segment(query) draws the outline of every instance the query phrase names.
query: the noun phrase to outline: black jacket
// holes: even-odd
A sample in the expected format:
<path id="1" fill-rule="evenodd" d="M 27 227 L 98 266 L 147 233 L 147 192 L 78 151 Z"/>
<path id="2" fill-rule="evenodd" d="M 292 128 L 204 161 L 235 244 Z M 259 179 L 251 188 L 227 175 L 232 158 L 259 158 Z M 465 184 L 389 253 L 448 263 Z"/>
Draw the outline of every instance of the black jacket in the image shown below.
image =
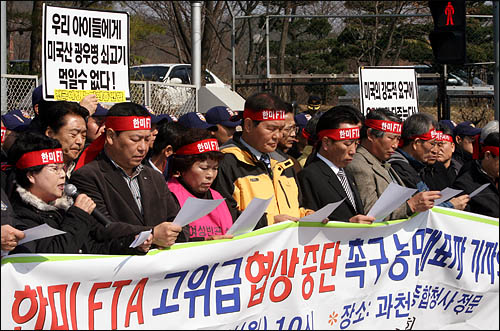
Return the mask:
<path id="1" fill-rule="evenodd" d="M 138 176 L 142 208 L 142 213 L 139 209 L 126 182 L 118 169 L 114 166 L 109 158 L 102 152 L 96 159 L 74 172 L 71 177 L 70 182 L 76 186 L 79 192 L 87 194 L 96 204 L 97 209 L 113 223 L 99 234 L 102 239 L 119 237 L 132 234 L 151 229 L 155 226 L 165 221 L 173 221 L 179 210 L 166 183 L 164 178 L 161 174 L 149 167 L 144 167 Z M 177 242 L 186 241 L 186 237 L 180 235 Z"/>
<path id="2" fill-rule="evenodd" d="M 471 212 L 498 218 L 499 216 L 499 190 L 492 178 L 485 174 L 481 168 L 479 161 L 475 161 L 470 164 L 469 170 L 461 174 L 456 180 L 453 185 L 453 188 L 462 189 L 465 193 L 469 194 L 471 193 L 483 184 L 490 183 L 484 190 L 477 195 L 471 198 L 465 210 Z"/>
<path id="3" fill-rule="evenodd" d="M 403 182 L 406 187 L 415 189 L 419 188 L 418 185 L 419 182 L 423 181 L 422 176 L 425 166 L 424 164 L 412 158 L 408 155 L 398 148 L 388 161 L 391 165 L 391 166 L 397 173 Z"/>
<path id="4" fill-rule="evenodd" d="M 451 187 L 457 176 L 457 172 L 455 168 L 451 164 L 447 169 L 442 162 L 437 162 L 432 165 L 427 166 L 423 169 L 422 176 L 423 181 L 426 183 L 430 190 L 440 191 L 448 187 Z"/>
<path id="5" fill-rule="evenodd" d="M 67 253 L 74 254 L 78 253 L 93 254 L 136 254 L 141 253 L 137 250 L 128 248 L 128 245 L 134 240 L 134 236 L 129 236 L 114 240 L 102 241 L 99 242 L 95 240 L 94 233 L 102 226 L 93 219 L 94 218 L 81 209 L 72 205 L 73 203 L 72 199 L 66 196 L 56 199 L 53 204 L 47 204 L 26 190 L 18 186 L 12 203 L 18 217 L 15 227 L 22 231 L 45 223 L 51 227 L 66 232 L 66 233 L 29 242 L 18 246 L 11 254 L 16 253 Z"/>
<path id="6" fill-rule="evenodd" d="M 343 221 L 347 221 L 352 217 L 358 214 L 364 214 L 364 209 L 362 201 L 359 195 L 358 189 L 352 177 L 346 170 L 345 172 L 352 191 L 357 209 L 355 210 L 348 198 L 343 187 L 338 178 L 330 167 L 323 161 L 316 156 L 298 175 L 298 179 L 303 196 L 304 207 L 313 210 L 317 210 L 330 203 L 339 201 L 346 198 L 342 204 L 329 216 L 329 220 Z"/>

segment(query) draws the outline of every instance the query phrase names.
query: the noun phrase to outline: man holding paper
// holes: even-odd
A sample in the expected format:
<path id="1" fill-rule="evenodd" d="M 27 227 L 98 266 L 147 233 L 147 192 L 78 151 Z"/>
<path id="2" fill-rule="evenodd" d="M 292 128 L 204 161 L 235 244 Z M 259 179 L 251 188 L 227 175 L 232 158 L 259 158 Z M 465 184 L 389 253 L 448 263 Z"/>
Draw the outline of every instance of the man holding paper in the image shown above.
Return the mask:
<path id="1" fill-rule="evenodd" d="M 499 216 L 499 190 L 498 186 L 499 176 L 499 131 L 488 134 L 481 147 L 480 160 L 474 160 L 468 170 L 459 176 L 453 185 L 453 188 L 462 189 L 470 195 L 471 199 L 466 210 L 471 212 L 498 218 Z M 483 185 L 482 190 L 479 188 Z"/>
<path id="2" fill-rule="evenodd" d="M 311 212 L 301 207 L 301 199 L 295 173 L 293 169 L 293 161 L 281 154 L 276 152 L 281 133 L 285 125 L 285 104 L 278 96 L 268 93 L 256 93 L 246 100 L 243 115 L 242 132 L 236 132 L 233 137 L 220 148 L 225 155 L 220 164 L 218 175 L 214 183 L 213 187 L 225 197 L 233 218 L 236 219 L 247 207 L 254 198 L 267 199 L 272 197 L 271 201 L 256 227 L 258 228 L 288 220 L 295 221 Z"/>
<path id="3" fill-rule="evenodd" d="M 403 182 L 396 172 L 387 161 L 395 151 L 398 145 L 401 136 L 402 124 L 402 120 L 396 115 L 384 108 L 373 109 L 367 116 L 363 126 L 360 131 L 361 143 L 353 157 L 353 161 L 347 166 L 347 170 L 351 173 L 357 186 L 361 188 L 359 192 L 362 201 L 366 210 L 370 210 L 377 200 L 391 183 L 395 183 L 401 186 L 405 186 Z M 439 191 L 427 191 L 416 194 L 405 203 L 391 213 L 385 220 L 407 218 L 415 212 L 421 212 L 429 209 L 434 206 L 434 200 L 440 198 Z"/>
<path id="4" fill-rule="evenodd" d="M 329 216 L 329 220 L 344 221 L 359 223 L 370 223 L 374 221 L 374 217 L 363 215 L 364 207 L 359 195 L 358 189 L 350 176 L 344 169 L 352 160 L 358 144 L 359 134 L 358 117 L 346 106 L 335 106 L 322 115 L 317 125 L 316 130 L 320 145 L 317 153 L 313 160 L 299 173 L 298 177 L 301 189 L 304 195 L 304 203 L 305 207 L 316 210 L 330 203 L 345 199 Z"/>
<path id="5" fill-rule="evenodd" d="M 112 222 L 101 234 L 105 239 L 153 229 L 153 244 L 160 247 L 169 247 L 177 241 L 182 228 L 172 222 L 179 210 L 161 174 L 149 167 L 145 167 L 140 163 L 146 155 L 149 145 L 151 126 L 151 117 L 147 110 L 140 105 L 129 102 L 115 104 L 109 111 L 105 124 L 107 130 L 82 153 L 71 180 L 80 192 L 87 194 L 96 204 L 96 208 Z"/>
<path id="6" fill-rule="evenodd" d="M 422 177 L 424 169 L 430 159 L 436 158 L 438 150 L 437 134 L 436 130 L 437 122 L 431 115 L 424 113 L 416 113 L 407 118 L 403 124 L 401 138 L 398 149 L 390 156 L 389 160 L 392 168 L 396 171 L 406 187 L 410 188 L 417 189 L 421 192 L 426 191 L 430 191 L 428 185 L 424 182 Z M 441 206 L 463 210 L 466 206 L 469 199 L 468 195 L 463 195 L 458 197 L 453 198 L 449 201 L 445 201 Z"/>

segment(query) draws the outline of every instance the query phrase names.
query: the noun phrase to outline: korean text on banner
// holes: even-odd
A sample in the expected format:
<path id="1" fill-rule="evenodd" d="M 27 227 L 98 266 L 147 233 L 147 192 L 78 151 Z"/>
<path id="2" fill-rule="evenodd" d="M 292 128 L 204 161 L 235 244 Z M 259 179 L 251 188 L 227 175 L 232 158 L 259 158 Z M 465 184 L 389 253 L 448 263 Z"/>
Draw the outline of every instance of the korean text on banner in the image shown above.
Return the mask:
<path id="1" fill-rule="evenodd" d="M 498 329 L 499 281 L 498 219 L 437 207 L 407 220 L 377 223 L 370 225 L 330 222 L 324 225 L 318 222 L 285 222 L 254 231 L 229 240 L 177 244 L 168 250 L 151 252 L 145 256 L 37 255 L 17 255 L 4 257 L 1 269 L 1 329 L 57 329 L 127 329 L 232 329 L 241 330 L 292 329 L 296 330 L 329 329 Z"/>

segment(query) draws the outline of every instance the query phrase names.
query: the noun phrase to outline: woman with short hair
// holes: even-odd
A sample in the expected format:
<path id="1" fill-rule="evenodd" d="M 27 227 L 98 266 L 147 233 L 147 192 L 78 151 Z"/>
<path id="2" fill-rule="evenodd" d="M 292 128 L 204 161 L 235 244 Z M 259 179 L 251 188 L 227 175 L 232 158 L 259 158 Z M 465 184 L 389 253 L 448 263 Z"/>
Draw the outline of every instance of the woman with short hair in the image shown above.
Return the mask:
<path id="1" fill-rule="evenodd" d="M 218 173 L 218 166 L 223 157 L 223 153 L 219 151 L 218 141 L 206 130 L 200 129 L 190 129 L 181 136 L 180 147 L 174 154 L 172 164 L 172 175 L 168 182 L 168 186 L 179 204 L 181 208 L 187 199 L 191 197 L 202 199 L 223 199 L 219 192 L 210 188 Z M 189 224 L 189 233 L 190 241 L 221 238 L 233 224 L 233 220 L 225 201 L 223 201 L 220 205 L 207 215 Z"/>
<path id="2" fill-rule="evenodd" d="M 97 240 L 94 236 L 95 231 L 102 226 L 91 215 L 96 205 L 93 200 L 84 194 L 79 194 L 75 200 L 64 194 L 65 174 L 61 144 L 56 140 L 36 132 L 27 132 L 18 138 L 8 154 L 15 167 L 17 187 L 12 203 L 19 220 L 16 228 L 23 230 L 47 223 L 52 228 L 64 231 L 66 233 L 25 243 L 15 248 L 14 253 L 77 253 L 100 254 L 136 254 L 148 251 L 151 244 L 151 237 L 138 249 L 131 249 L 127 246 L 134 240 L 134 234 L 114 240 Z"/>

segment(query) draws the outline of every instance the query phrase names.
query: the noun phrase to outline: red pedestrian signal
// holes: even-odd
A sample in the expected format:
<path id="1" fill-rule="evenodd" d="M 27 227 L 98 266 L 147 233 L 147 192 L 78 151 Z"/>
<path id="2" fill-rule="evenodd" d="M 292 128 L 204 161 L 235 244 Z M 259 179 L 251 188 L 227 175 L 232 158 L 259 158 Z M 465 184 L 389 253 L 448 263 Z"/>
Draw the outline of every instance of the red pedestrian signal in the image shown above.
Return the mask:
<path id="1" fill-rule="evenodd" d="M 466 5 L 465 0 L 455 0 L 453 1 L 429 1 L 429 5 L 434 23 L 434 30 L 430 33 L 429 38 L 433 51 L 436 62 L 443 64 L 462 64 L 466 62 L 466 37 L 465 33 L 466 21 Z"/>
<path id="2" fill-rule="evenodd" d="M 453 6 L 451 2 L 448 2 L 448 3 L 445 9 L 445 14 L 447 18 L 446 21 L 447 19 L 446 25 L 454 25 L 453 20 L 453 16 L 455 11 Z"/>

